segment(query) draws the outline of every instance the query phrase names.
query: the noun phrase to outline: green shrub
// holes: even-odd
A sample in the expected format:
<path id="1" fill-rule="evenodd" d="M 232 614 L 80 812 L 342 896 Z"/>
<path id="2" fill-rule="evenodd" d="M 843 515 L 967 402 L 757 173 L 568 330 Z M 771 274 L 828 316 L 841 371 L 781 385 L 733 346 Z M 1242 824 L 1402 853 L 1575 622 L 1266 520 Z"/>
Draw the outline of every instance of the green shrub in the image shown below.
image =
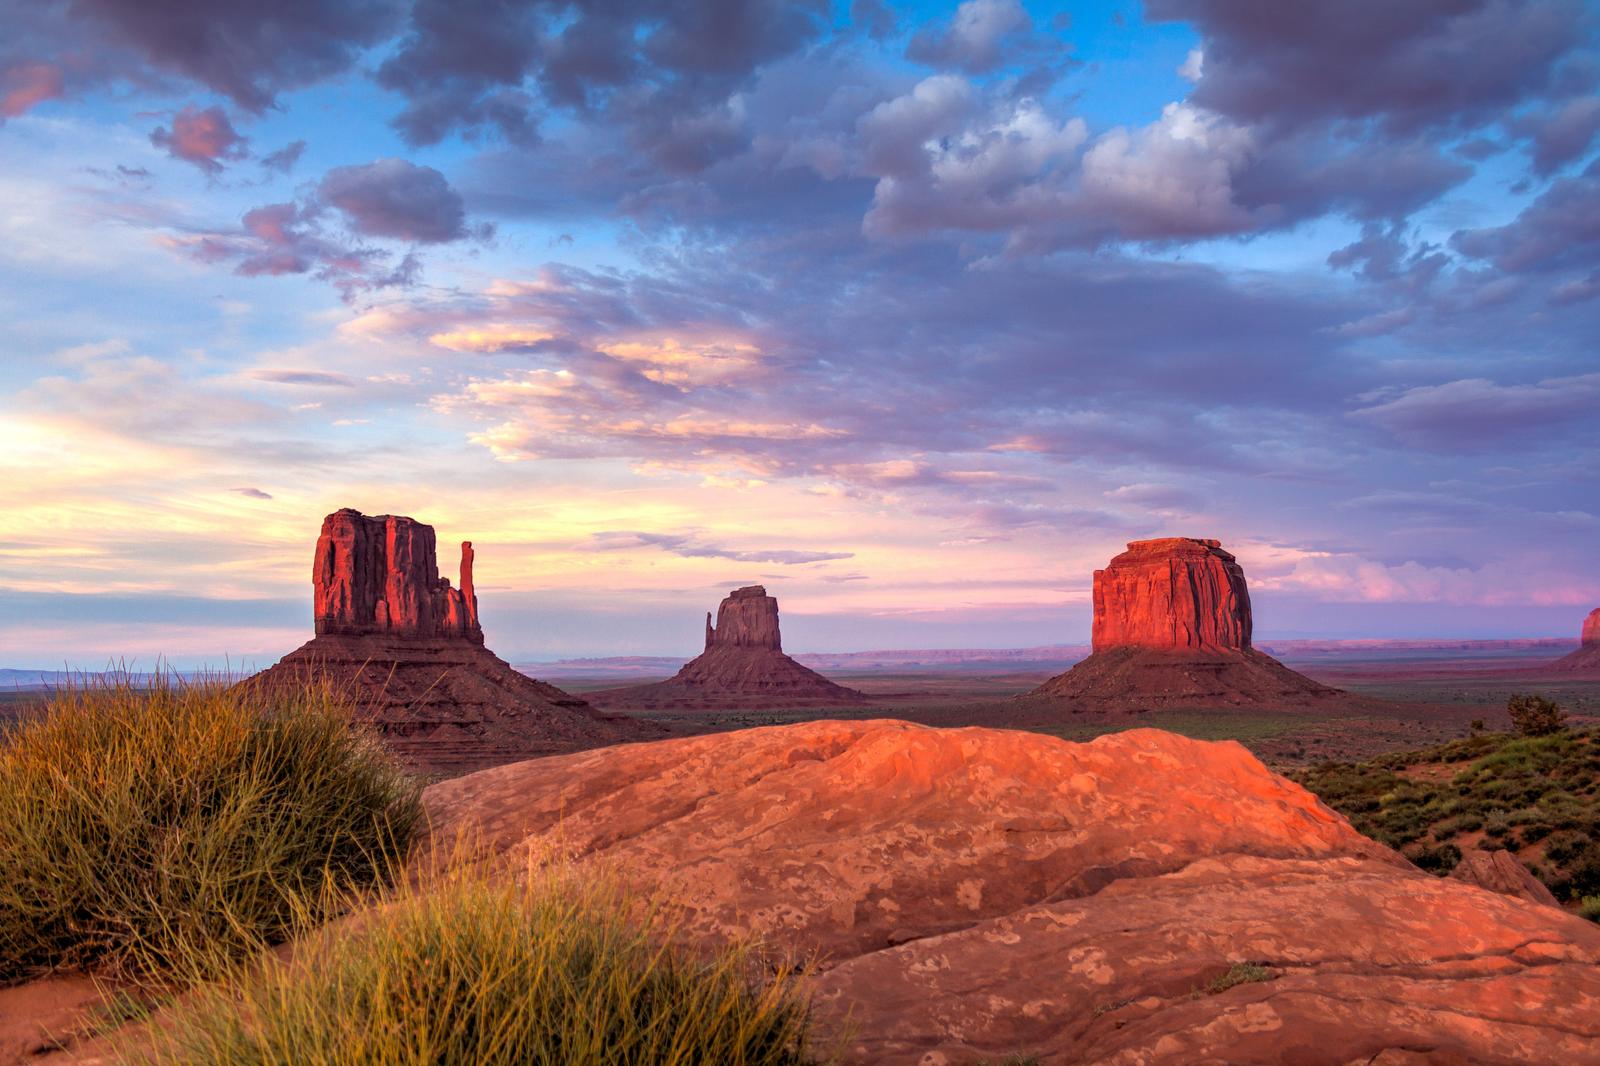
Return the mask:
<path id="1" fill-rule="evenodd" d="M 1600 895 L 1584 896 L 1580 902 L 1578 912 L 1580 916 L 1591 921 L 1600 922 Z"/>
<path id="2" fill-rule="evenodd" d="M 1566 715 L 1555 702 L 1542 696 L 1518 694 L 1510 698 L 1507 706 L 1513 726 L 1517 732 L 1525 736 L 1544 736 L 1559 733 L 1565 729 Z"/>
<path id="3" fill-rule="evenodd" d="M 0 978 L 15 979 L 43 968 L 100 967 L 156 971 L 206 952 L 219 959 L 279 938 L 341 891 L 371 883 L 405 845 L 421 813 L 416 786 L 370 736 L 351 729 L 349 709 L 325 688 L 275 696 L 208 683 L 183 684 L 166 677 L 146 691 L 121 682 L 55 693 L 44 715 L 20 726 L 0 743 Z"/>
<path id="4" fill-rule="evenodd" d="M 159 1063 L 217 1066 L 369 1066 L 428 1064 L 650 1066 L 729 1064 L 775 1066 L 813 1062 L 807 1047 L 808 1013 L 790 969 L 766 967 L 767 980 L 755 980 L 758 957 L 748 947 L 727 948 L 704 957 L 678 945 L 641 915 L 639 905 L 602 879 L 538 872 L 525 884 L 461 880 L 426 891 L 406 891 L 347 927 L 326 926 L 285 962 L 273 956 L 202 992 L 152 1033 Z"/>

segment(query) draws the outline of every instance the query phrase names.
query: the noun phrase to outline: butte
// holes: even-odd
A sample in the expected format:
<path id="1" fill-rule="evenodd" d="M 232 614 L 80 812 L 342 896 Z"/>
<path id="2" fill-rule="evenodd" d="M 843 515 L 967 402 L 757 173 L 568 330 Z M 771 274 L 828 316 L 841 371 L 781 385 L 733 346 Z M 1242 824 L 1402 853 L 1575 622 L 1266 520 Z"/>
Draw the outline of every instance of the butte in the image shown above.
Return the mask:
<path id="1" fill-rule="evenodd" d="M 1092 654 L 1069 670 L 1043 683 L 1024 698 L 1049 698 L 1102 706 L 1157 707 L 1217 707 L 1301 705 L 1347 695 L 1303 676 L 1252 647 L 1252 611 L 1243 569 L 1216 539 L 1164 538 L 1129 543 L 1125 552 L 1094 573 Z"/>
<path id="2" fill-rule="evenodd" d="M 1600 673 L 1600 607 L 1588 614 L 1582 626 L 1579 649 L 1551 663 L 1550 669 L 1566 672 L 1586 672 Z"/>
<path id="3" fill-rule="evenodd" d="M 369 516 L 344 508 L 324 518 L 313 565 L 315 637 L 245 684 L 279 688 L 325 683 L 353 699 L 358 712 L 409 765 L 431 773 L 456 773 L 549 754 L 564 753 L 658 735 L 653 727 L 625 718 L 603 716 L 579 698 L 518 672 L 485 647 L 472 576 L 474 554 L 470 541 L 462 544 L 459 589 L 437 573 L 435 529 L 406 516 Z"/>
<path id="4" fill-rule="evenodd" d="M 768 595 L 763 585 L 735 589 L 720 604 L 714 626 L 709 612 L 706 617 L 704 653 L 684 665 L 671 679 L 652 684 L 594 692 L 590 697 L 608 707 L 723 709 L 747 709 L 826 704 L 854 704 L 868 700 L 864 693 L 836 684 L 782 652 L 777 599 Z"/>

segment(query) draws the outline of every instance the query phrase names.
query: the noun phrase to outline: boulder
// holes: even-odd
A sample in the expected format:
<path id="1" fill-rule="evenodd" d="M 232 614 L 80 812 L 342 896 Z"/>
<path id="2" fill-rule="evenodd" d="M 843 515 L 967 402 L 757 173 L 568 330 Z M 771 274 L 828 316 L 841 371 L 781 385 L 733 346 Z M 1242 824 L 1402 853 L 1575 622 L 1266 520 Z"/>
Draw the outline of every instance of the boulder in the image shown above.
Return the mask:
<path id="1" fill-rule="evenodd" d="M 663 735 L 659 726 L 601 714 L 580 698 L 520 673 L 485 647 L 473 581 L 474 552 L 470 541 L 462 544 L 459 590 L 438 574 L 434 528 L 406 516 L 368 516 L 349 508 L 326 516 L 311 567 L 316 637 L 244 684 L 283 688 L 326 683 L 350 695 L 358 711 L 410 765 L 428 773 L 457 773 L 520 759 Z"/>
<path id="2" fill-rule="evenodd" d="M 1068 671 L 1049 680 L 1024 697 L 1097 705 L 1229 707 L 1298 704 L 1340 697 L 1344 694 L 1307 678 L 1252 647 L 1253 614 L 1244 574 L 1236 559 L 1214 539 L 1166 538 L 1133 542 L 1093 577 L 1093 653 Z"/>
<path id="3" fill-rule="evenodd" d="M 659 683 L 591 692 L 588 697 L 604 707 L 652 709 L 737 709 L 821 706 L 863 702 L 864 694 L 837 684 L 782 653 L 777 600 L 758 585 L 735 589 L 719 604 L 715 626 L 707 613 L 704 652 L 683 666 L 674 677 Z"/>
<path id="4" fill-rule="evenodd" d="M 1541 882 L 1510 852 L 1504 850 L 1488 851 L 1477 849 L 1467 849 L 1450 873 L 1451 877 L 1507 896 L 1559 908 L 1559 903 L 1547 887 Z"/>
<path id="5" fill-rule="evenodd" d="M 1019 730 L 941 729 L 878 721 L 822 721 L 618 747 L 505 766 L 430 787 L 423 801 L 442 841 L 462 832 L 500 855 L 505 877 L 552 853 L 623 872 L 666 902 L 687 938 L 711 944 L 755 934 L 774 951 L 810 959 L 805 977 L 823 1041 L 844 1035 L 847 1063 L 965 1066 L 1021 1053 L 1044 1063 L 1186 1063 L 1593 1062 L 1600 1043 L 1600 928 L 1567 913 L 1421 872 L 1232 742 L 1208 743 L 1142 728 L 1077 744 Z"/>

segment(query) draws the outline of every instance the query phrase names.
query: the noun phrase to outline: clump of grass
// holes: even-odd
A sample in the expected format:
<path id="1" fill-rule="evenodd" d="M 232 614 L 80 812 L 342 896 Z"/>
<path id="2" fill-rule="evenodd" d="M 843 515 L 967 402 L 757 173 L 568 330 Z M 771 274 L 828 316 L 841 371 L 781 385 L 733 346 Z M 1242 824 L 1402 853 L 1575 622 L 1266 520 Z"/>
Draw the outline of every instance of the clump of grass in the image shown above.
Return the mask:
<path id="1" fill-rule="evenodd" d="M 1239 985 L 1274 980 L 1277 975 L 1269 967 L 1256 963 L 1246 962 L 1232 964 L 1227 971 L 1193 994 L 1197 998 L 1203 995 L 1217 995 Z"/>
<path id="2" fill-rule="evenodd" d="M 18 727 L 0 743 L 0 981 L 49 968 L 88 968 L 149 974 L 193 965 L 203 955 L 220 960 L 282 938 L 351 890 L 377 882 L 406 845 L 421 815 L 417 786 L 371 736 L 352 728 L 349 708 L 329 686 L 276 694 L 212 681 L 187 684 L 163 676 L 144 689 L 126 680 L 67 689 L 54 694 L 42 715 Z"/>
<path id="3" fill-rule="evenodd" d="M 1594 895 L 1581 898 L 1578 912 L 1581 917 L 1594 922 L 1600 922 L 1600 895 Z"/>
<path id="4" fill-rule="evenodd" d="M 156 1063 L 218 1066 L 317 1063 L 321 1066 L 394 1066 L 429 1063 L 530 1064 L 791 1066 L 818 1061 L 808 1052 L 808 1011 L 789 968 L 756 980 L 757 958 L 747 945 L 696 955 L 639 915 L 639 904 L 603 877 L 543 872 L 526 881 L 492 883 L 464 876 L 428 890 L 407 888 L 345 928 L 326 926 L 285 961 L 273 956 L 202 993 L 157 1031 Z"/>

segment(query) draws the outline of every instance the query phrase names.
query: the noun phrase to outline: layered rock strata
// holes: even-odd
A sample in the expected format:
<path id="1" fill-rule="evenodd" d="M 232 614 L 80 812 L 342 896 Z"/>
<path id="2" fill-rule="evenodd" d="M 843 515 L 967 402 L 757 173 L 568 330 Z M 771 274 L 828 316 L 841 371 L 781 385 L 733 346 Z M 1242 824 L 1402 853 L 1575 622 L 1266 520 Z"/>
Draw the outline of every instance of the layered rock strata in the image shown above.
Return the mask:
<path id="1" fill-rule="evenodd" d="M 602 715 L 583 700 L 519 672 L 484 647 L 472 572 L 474 554 L 470 541 L 462 544 L 459 590 L 437 572 L 435 530 L 406 516 L 368 516 L 347 508 L 327 516 L 318 539 L 312 571 L 316 637 L 246 683 L 279 688 L 324 683 L 351 697 L 358 711 L 409 764 L 431 773 L 456 773 L 533 757 L 662 735 L 658 728 L 626 718 Z"/>
<path id="2" fill-rule="evenodd" d="M 578 864 L 625 872 L 681 915 L 684 935 L 710 943 L 756 935 L 777 952 L 809 959 L 806 980 L 823 1040 L 845 1034 L 845 1062 L 958 1066 L 1026 1054 L 1043 1063 L 1264 1064 L 1593 1062 L 1600 1043 L 1600 928 L 1562 911 L 1421 872 L 1231 742 L 1205 743 L 1143 728 L 1076 744 L 1019 730 L 935 729 L 884 720 L 815 722 L 611 748 L 498 768 L 431 787 L 424 796 L 431 826 L 446 841 L 459 832 L 504 856 L 504 877 L 521 874 L 529 856 L 565 852 Z"/>
<path id="3" fill-rule="evenodd" d="M 1166 538 L 1133 542 L 1093 577 L 1093 654 L 1071 669 L 1039 686 L 1027 697 L 1137 706 L 1255 706 L 1314 701 L 1343 695 L 1290 669 L 1252 646 L 1253 615 L 1244 573 L 1234 556 L 1210 539 Z"/>
<path id="4" fill-rule="evenodd" d="M 683 666 L 672 678 L 655 684 L 591 692 L 590 698 L 607 707 L 702 709 L 796 707 L 862 702 L 867 698 L 861 693 L 837 684 L 792 659 L 782 651 L 777 600 L 760 585 L 735 589 L 719 604 L 715 626 L 707 613 L 704 652 Z"/>

